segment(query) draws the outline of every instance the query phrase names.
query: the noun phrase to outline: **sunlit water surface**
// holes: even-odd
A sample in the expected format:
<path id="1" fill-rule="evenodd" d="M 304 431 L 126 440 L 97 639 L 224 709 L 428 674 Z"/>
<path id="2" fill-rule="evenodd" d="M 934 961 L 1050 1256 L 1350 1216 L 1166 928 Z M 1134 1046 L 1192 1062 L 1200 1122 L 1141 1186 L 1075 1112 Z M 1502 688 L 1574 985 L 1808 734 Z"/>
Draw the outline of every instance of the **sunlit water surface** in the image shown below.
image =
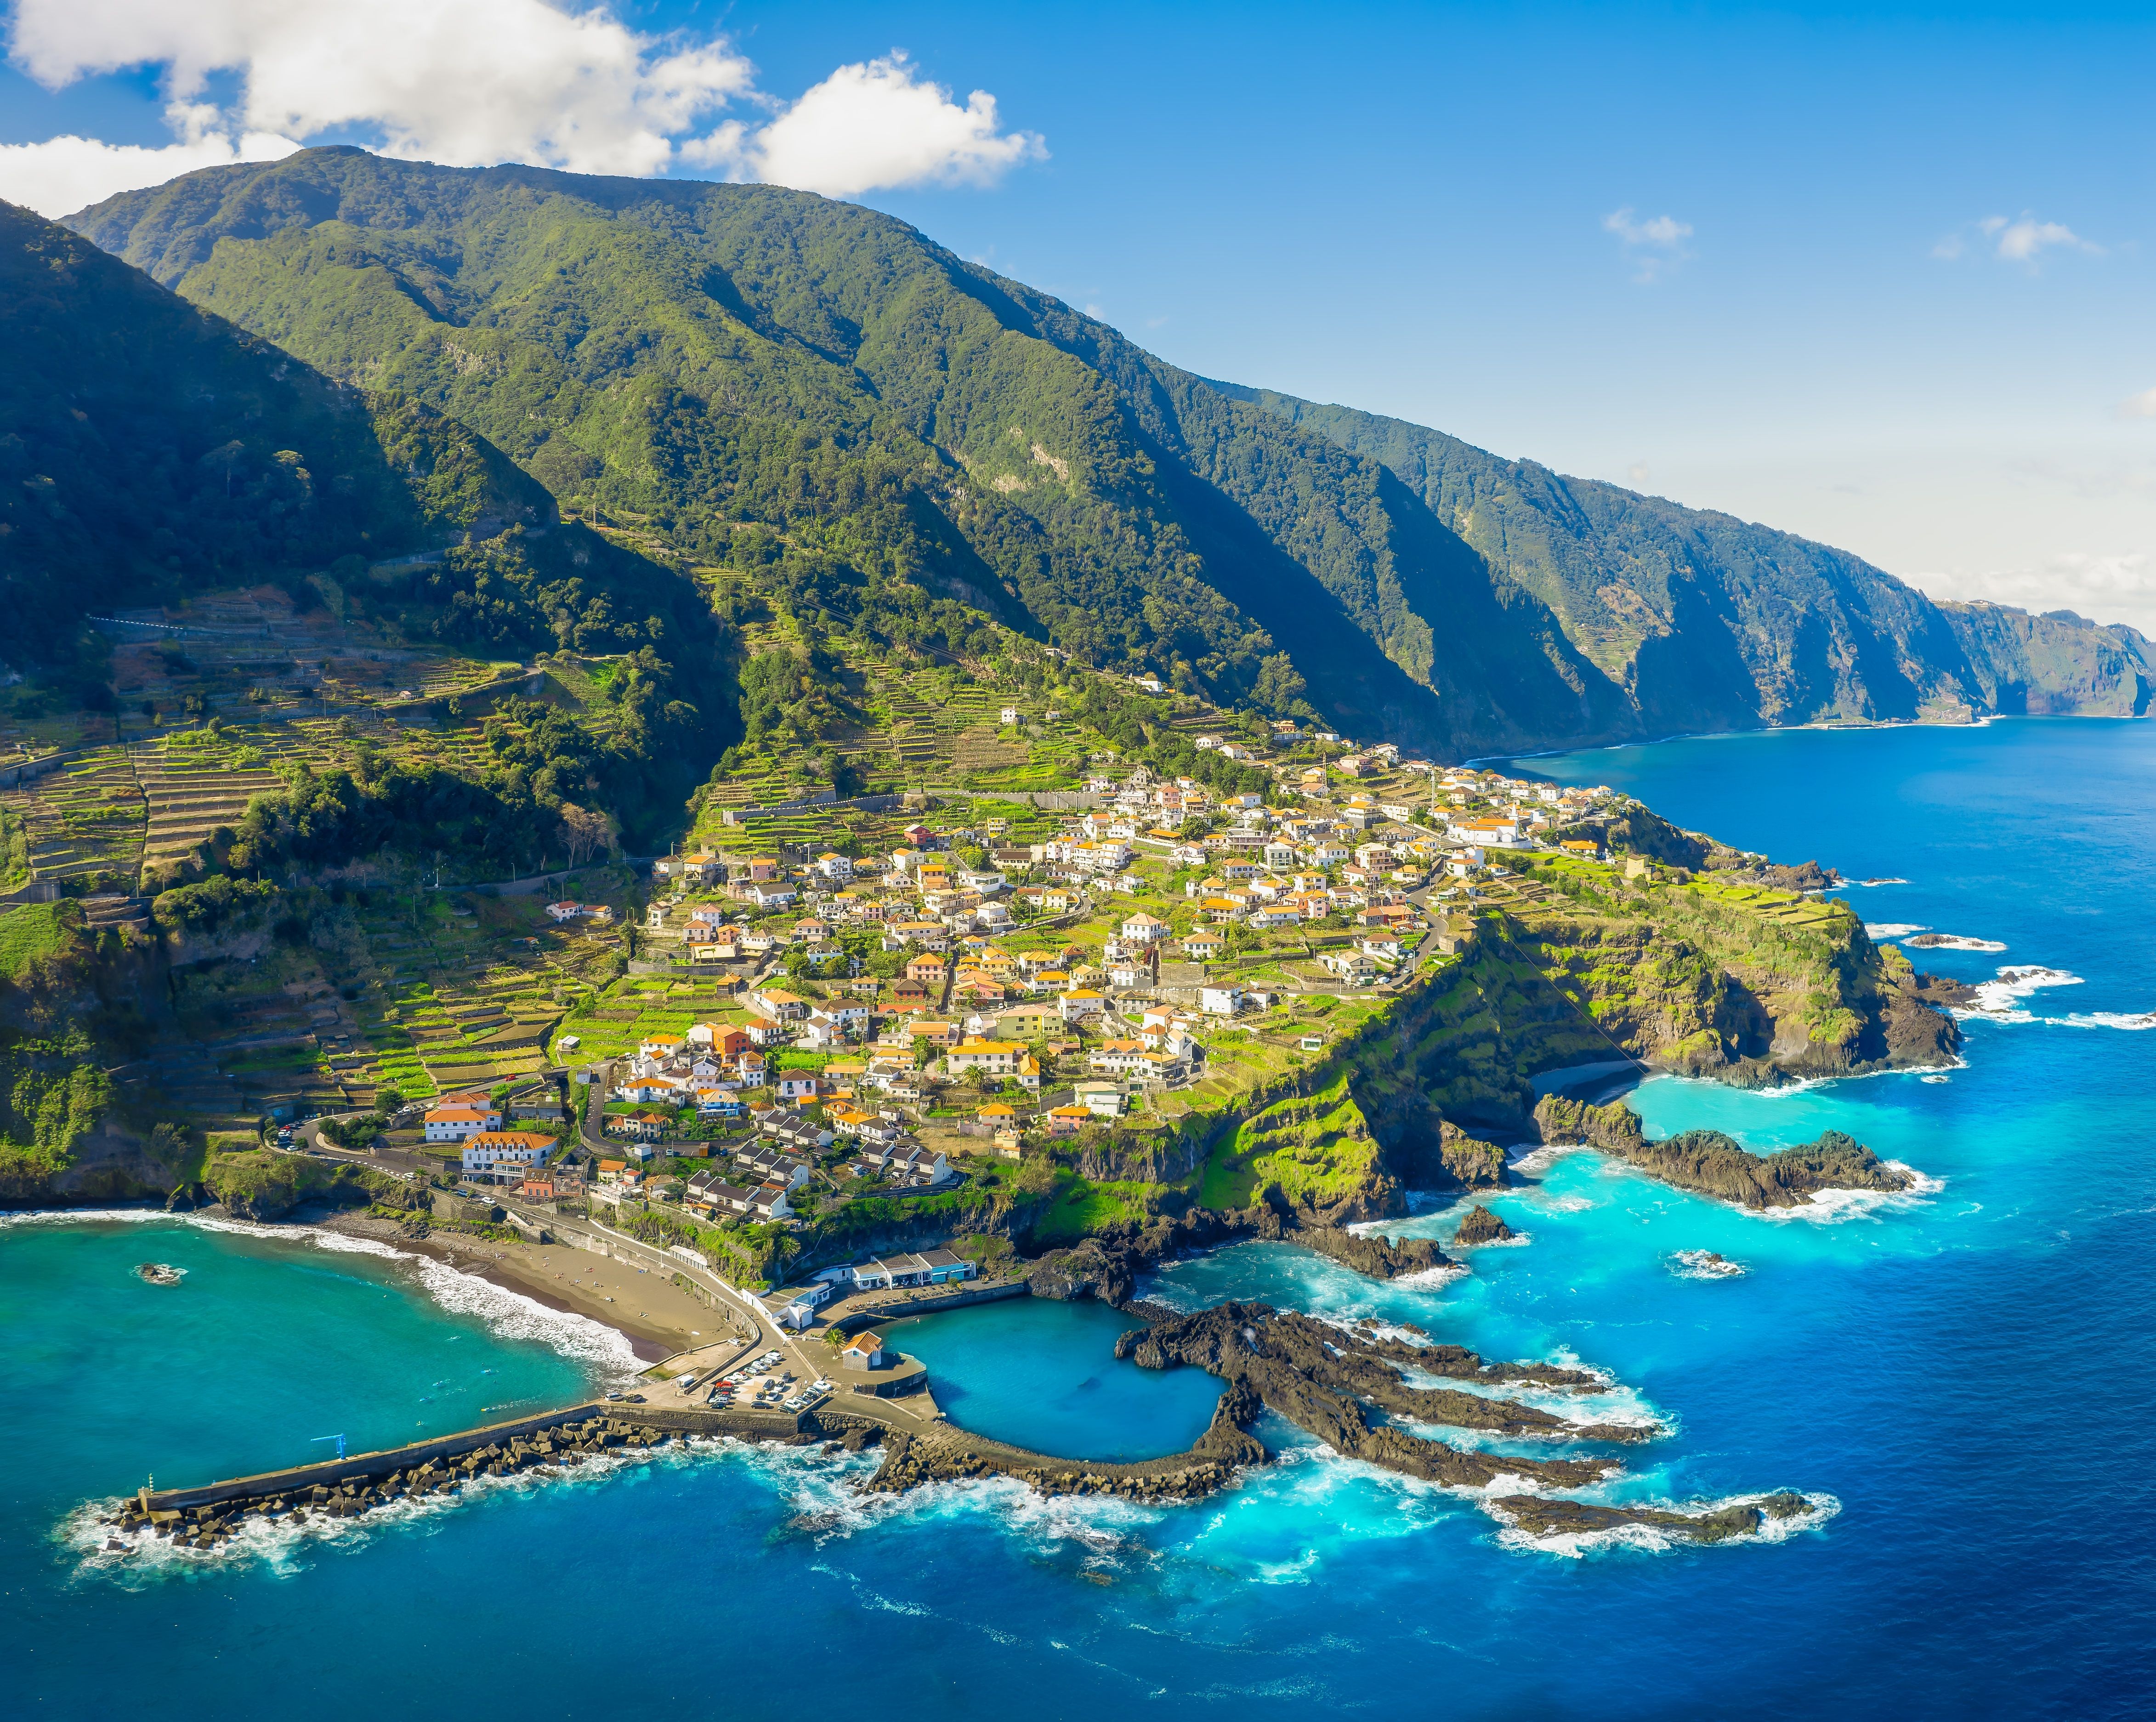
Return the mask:
<path id="1" fill-rule="evenodd" d="M 1039 1500 L 1008 1484 L 938 1487 L 895 1501 L 856 1492 L 873 1459 L 717 1445 L 547 1486 L 522 1483 L 314 1535 L 265 1532 L 230 1554 L 109 1562 L 82 1509 L 128 1488 L 298 1462 L 340 1432 L 357 1447 L 577 1394 L 631 1361 L 608 1335 L 410 1262 L 169 1222 L 0 1223 L 0 1612 L 8 1714 L 251 1717 L 761 1715 L 835 1704 L 896 1718 L 1097 1716 L 1130 1706 L 1306 1714 L 1311 1707 L 1469 1716 L 2145 1715 L 2152 1698 L 2156 1243 L 2156 1037 L 2138 1029 L 2156 1003 L 2156 727 L 2138 723 L 2019 722 L 1975 731 L 1803 732 L 1535 759 L 1524 768 L 1632 789 L 1681 825 L 1882 883 L 1847 892 L 1871 923 L 1987 938 L 2006 951 L 1927 954 L 1924 965 L 1978 981 L 2029 964 L 2050 984 L 2003 990 L 1948 1081 L 1886 1076 L 1766 1096 L 1657 1079 L 1632 1097 L 1656 1133 L 1710 1124 L 1764 1150 L 1840 1128 L 1936 1181 L 1920 1196 L 1759 1218 L 1672 1192 L 1584 1153 L 1552 1157 L 1493 1205 L 1527 1241 L 1476 1253 L 1471 1274 L 1433 1288 L 1377 1284 L 1285 1246 L 1249 1245 L 1165 1270 L 1147 1291 L 1183 1304 L 1232 1296 L 1418 1325 L 1491 1354 L 1578 1360 L 1611 1375 L 1591 1413 L 1666 1422 L 1607 1498 L 1699 1503 L 1793 1488 L 1822 1503 L 1815 1529 L 1707 1550 L 1633 1539 L 1535 1548 L 1462 1497 L 1342 1462 L 1270 1422 L 1286 1459 L 1222 1497 L 1180 1508 Z M 1167 1452 L 1203 1429 L 1214 1385 L 1116 1363 L 1111 1313 L 1008 1306 L 898 1330 L 974 1427 L 1053 1451 Z M 129 1270 L 152 1257 L 189 1269 L 182 1288 L 146 1287 Z M 1679 1255 L 1707 1250 L 1743 1266 L 1741 1277 L 1702 1278 Z M 1457 1216 L 1436 1206 L 1404 1228 L 1444 1237 Z"/>

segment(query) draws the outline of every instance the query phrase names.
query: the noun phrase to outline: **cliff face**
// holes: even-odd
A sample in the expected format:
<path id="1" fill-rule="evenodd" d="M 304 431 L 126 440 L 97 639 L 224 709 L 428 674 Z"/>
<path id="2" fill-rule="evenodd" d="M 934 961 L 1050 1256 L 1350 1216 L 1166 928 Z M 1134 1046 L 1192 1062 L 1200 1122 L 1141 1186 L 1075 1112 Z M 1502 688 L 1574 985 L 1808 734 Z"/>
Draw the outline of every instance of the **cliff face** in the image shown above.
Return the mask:
<path id="1" fill-rule="evenodd" d="M 1258 1095 L 1210 1139 L 1199 1199 L 1215 1210 L 1270 1204 L 1307 1225 L 1335 1225 L 1404 1214 L 1410 1190 L 1491 1190 L 1507 1180 L 1502 1141 L 1534 1137 L 1537 1113 L 1533 1079 L 1549 1072 L 1626 1061 L 1746 1087 L 1773 1087 L 1803 1078 L 1951 1064 L 1960 1036 L 1929 984 L 1893 948 L 1874 946 L 1851 910 L 1721 875 L 1626 882 L 1600 867 L 1575 876 L 1532 870 L 1511 896 L 1481 905 L 1460 959 L 1409 986 L 1367 1029 L 1283 1088 Z M 1899 1188 L 1866 1181 L 1860 1149 L 1813 1170 L 1786 1167 L 1767 1180 L 1794 1201 L 1821 1187 Z M 1656 1174 L 1692 1189 L 1716 1184 L 1681 1153 Z"/>
<path id="2" fill-rule="evenodd" d="M 1564 640 L 1625 697 L 1640 731 L 1650 734 L 1826 721 L 1917 720 L 1965 722 L 1984 712 L 2143 715 L 2156 684 L 2148 640 L 2130 627 L 2099 625 L 2067 611 L 2037 614 L 1987 603 L 1941 603 L 1856 556 L 1784 532 L 1553 471 L 1532 460 L 1504 459 L 1425 426 L 1260 389 L 1216 383 L 1219 392 L 1383 465 L 1452 532 L 1486 558 L 1493 576 L 1531 594 L 1561 627 Z"/>
<path id="3" fill-rule="evenodd" d="M 1620 1051 L 1653 1067 L 1751 1087 L 1774 1087 L 1797 1080 L 1952 1064 L 1961 1036 L 1953 1023 L 1928 1000 L 1926 982 L 1895 949 L 1875 947 L 1851 908 L 1714 875 L 1691 881 L 1620 882 L 1604 870 L 1569 869 L 1554 862 L 1535 869 L 1532 887 L 1486 918 L 1486 935 L 1496 952 L 1524 964 L 1572 1005 L 1610 1057 Z M 1558 1069 L 1573 1041 L 1529 1054 L 1535 1070 Z"/>

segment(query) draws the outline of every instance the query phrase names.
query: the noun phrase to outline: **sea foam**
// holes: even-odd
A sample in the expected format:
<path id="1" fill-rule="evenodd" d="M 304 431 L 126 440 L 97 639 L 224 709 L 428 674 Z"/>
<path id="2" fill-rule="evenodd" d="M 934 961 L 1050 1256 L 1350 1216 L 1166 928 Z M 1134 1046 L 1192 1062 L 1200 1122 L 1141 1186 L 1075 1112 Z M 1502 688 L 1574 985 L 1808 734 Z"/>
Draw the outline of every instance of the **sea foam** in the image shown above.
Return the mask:
<path id="1" fill-rule="evenodd" d="M 2084 984 L 2082 978 L 2066 971 L 2031 964 L 2004 966 L 1997 970 L 1995 979 L 1976 985 L 1974 1004 L 1954 1008 L 1953 1015 L 1964 1019 L 1981 1019 L 2005 1024 L 2026 1023 L 2038 1020 L 2034 1013 L 2021 1007 L 2019 1001 L 2042 990 Z"/>

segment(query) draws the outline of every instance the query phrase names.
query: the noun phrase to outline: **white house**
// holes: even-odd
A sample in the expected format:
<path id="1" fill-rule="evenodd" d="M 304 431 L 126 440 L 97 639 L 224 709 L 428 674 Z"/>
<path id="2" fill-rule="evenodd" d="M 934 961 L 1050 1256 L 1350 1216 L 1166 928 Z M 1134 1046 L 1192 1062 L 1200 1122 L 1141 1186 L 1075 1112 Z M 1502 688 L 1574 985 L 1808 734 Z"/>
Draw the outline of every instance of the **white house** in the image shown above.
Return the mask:
<path id="1" fill-rule="evenodd" d="M 1241 1010 L 1245 996 L 1244 990 L 1239 986 L 1229 984 L 1214 984 L 1201 987 L 1199 995 L 1200 1010 L 1206 1015 L 1233 1016 Z"/>
<path id="2" fill-rule="evenodd" d="M 459 1105 L 438 1107 L 429 1110 L 424 1116 L 424 1139 L 429 1142 L 463 1142 L 483 1131 L 498 1130 L 503 1120 L 499 1111 Z"/>
<path id="3" fill-rule="evenodd" d="M 516 1170 L 543 1164 L 555 1147 L 553 1138 L 536 1133 L 491 1130 L 479 1132 L 465 1139 L 461 1152 L 462 1168 L 468 1173 Z"/>

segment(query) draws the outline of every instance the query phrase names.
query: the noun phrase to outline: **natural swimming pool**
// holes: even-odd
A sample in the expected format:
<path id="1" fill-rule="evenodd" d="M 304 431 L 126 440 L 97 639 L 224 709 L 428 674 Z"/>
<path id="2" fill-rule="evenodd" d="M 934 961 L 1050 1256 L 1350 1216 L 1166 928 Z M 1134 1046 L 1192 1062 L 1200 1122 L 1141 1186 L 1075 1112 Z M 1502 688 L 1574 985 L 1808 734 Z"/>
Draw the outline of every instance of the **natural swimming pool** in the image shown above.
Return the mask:
<path id="1" fill-rule="evenodd" d="M 955 1424 L 978 1433 L 1054 1456 L 1118 1462 L 1157 1457 L 1187 1449 L 1206 1429 L 1223 1384 L 1195 1369 L 1152 1371 L 1114 1357 L 1115 1339 L 1137 1321 L 1096 1303 L 1029 1298 L 982 1306 L 889 1324 L 881 1329 L 889 1342 L 927 1365 L 934 1397 Z"/>

